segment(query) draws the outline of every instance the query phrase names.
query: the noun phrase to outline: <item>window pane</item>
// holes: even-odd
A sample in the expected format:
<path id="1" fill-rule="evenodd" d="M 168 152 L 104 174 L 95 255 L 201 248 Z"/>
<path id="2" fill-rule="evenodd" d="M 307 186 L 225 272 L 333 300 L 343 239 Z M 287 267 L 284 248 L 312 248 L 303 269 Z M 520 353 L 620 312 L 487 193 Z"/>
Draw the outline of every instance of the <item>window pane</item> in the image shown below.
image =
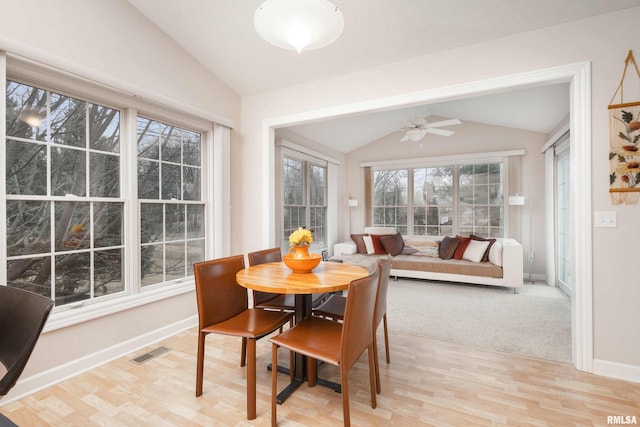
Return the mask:
<path id="1" fill-rule="evenodd" d="M 120 116 L 119 112 L 120 111 L 94 104 L 89 104 L 89 147 L 92 149 L 114 153 L 119 153 L 120 149 L 120 141 L 119 128 Z"/>
<path id="2" fill-rule="evenodd" d="M 47 157 L 46 146 L 37 144 L 8 140 L 6 147 L 7 154 L 6 159 L 6 176 L 7 194 L 34 195 L 47 195 Z"/>
<path id="3" fill-rule="evenodd" d="M 159 156 L 160 148 L 159 150 L 160 132 L 160 124 L 145 118 L 138 117 L 137 122 L 137 135 L 138 139 L 137 143 L 138 151 L 138 157 L 148 159 L 159 160 Z"/>
<path id="4" fill-rule="evenodd" d="M 192 238 L 204 237 L 204 206 L 200 205 L 187 205 L 187 237 L 191 239 Z"/>
<path id="5" fill-rule="evenodd" d="M 163 241 L 163 204 L 142 203 L 140 209 L 141 243 L 146 243 Z"/>
<path id="6" fill-rule="evenodd" d="M 90 153 L 90 197 L 119 197 L 120 193 L 120 166 L 119 168 L 120 157 L 111 155 L 96 153 Z"/>
<path id="7" fill-rule="evenodd" d="M 165 223 L 166 241 L 177 240 L 181 240 L 185 239 L 185 226 L 184 221 L 185 209 L 185 205 L 167 204 L 165 207 Z"/>
<path id="8" fill-rule="evenodd" d="M 182 159 L 181 152 L 181 144 L 182 136 L 181 129 L 177 128 L 173 126 L 161 124 L 162 134 L 161 140 L 162 142 L 161 149 L 161 160 L 166 162 L 177 163 L 181 163 Z"/>
<path id="9" fill-rule="evenodd" d="M 96 251 L 94 257 L 95 284 L 94 282 L 95 296 L 102 296 L 124 291 L 124 280 L 123 249 L 114 249 L 112 250 Z"/>
<path id="10" fill-rule="evenodd" d="M 7 256 L 14 256 L 43 253 L 51 252 L 50 209 L 50 203 L 45 201 L 21 201 L 7 200 L 6 204 L 7 216 L 6 236 L 7 246 Z"/>
<path id="11" fill-rule="evenodd" d="M 198 240 L 196 241 L 191 241 L 187 242 L 187 261 L 186 276 L 193 276 L 193 271 L 192 264 L 199 262 L 204 261 L 205 257 L 205 240 Z"/>
<path id="12" fill-rule="evenodd" d="M 90 248 L 90 202 L 81 202 L 73 201 L 71 202 L 55 202 L 55 234 L 56 250 L 60 251 L 64 251 Z"/>
<path id="13" fill-rule="evenodd" d="M 57 307 L 66 304 L 91 298 L 91 275 L 90 256 L 89 252 L 78 253 L 55 256 L 55 300 Z"/>
<path id="14" fill-rule="evenodd" d="M 146 245 L 141 248 L 141 286 L 145 286 L 163 282 L 164 278 L 163 274 L 164 256 L 163 244 L 155 244 L 153 245 Z"/>
<path id="15" fill-rule="evenodd" d="M 199 166 L 201 165 L 201 134 L 199 133 L 183 130 L 183 163 L 188 165 Z"/>
<path id="16" fill-rule="evenodd" d="M 51 298 L 51 283 L 50 279 L 51 269 L 51 257 L 41 257 L 12 260 L 7 261 L 7 275 L 8 281 L 7 286 L 26 290 Z"/>
<path id="17" fill-rule="evenodd" d="M 94 203 L 94 216 L 95 220 L 94 231 L 94 247 L 100 247 L 119 246 L 124 244 L 123 239 L 123 209 L 124 207 L 122 203 Z"/>
<path id="18" fill-rule="evenodd" d="M 325 187 L 326 179 L 326 168 L 312 165 L 310 167 L 311 174 L 310 175 L 310 184 L 309 188 L 310 194 L 310 205 L 315 206 L 325 206 L 325 197 L 326 191 Z"/>
<path id="19" fill-rule="evenodd" d="M 304 163 L 293 159 L 283 158 L 283 201 L 284 205 L 300 205 L 304 204 Z"/>
<path id="20" fill-rule="evenodd" d="M 159 199 L 159 162 L 146 160 L 138 160 L 138 199 Z"/>
<path id="21" fill-rule="evenodd" d="M 51 133 L 50 138 L 52 142 L 65 145 L 77 147 L 86 147 L 86 103 L 60 94 L 51 93 L 50 115 L 49 124 Z"/>
<path id="22" fill-rule="evenodd" d="M 86 196 L 86 179 L 85 175 L 86 169 L 86 151 L 82 150 L 69 149 L 60 147 L 51 147 L 51 185 L 53 195 L 60 196 L 71 194 L 80 197 Z"/>
<path id="23" fill-rule="evenodd" d="M 33 140 L 43 141 L 46 137 L 46 127 L 47 94 L 45 90 L 14 82 L 6 81 L 6 135 L 9 137 L 15 137 Z"/>
<path id="24" fill-rule="evenodd" d="M 184 180 L 184 187 L 183 200 L 200 200 L 201 196 L 200 192 L 201 186 L 200 168 L 185 167 L 183 168 Z"/>
<path id="25" fill-rule="evenodd" d="M 162 189 L 162 199 L 167 200 L 173 200 L 171 199 L 180 200 L 181 198 L 181 180 L 180 176 L 181 172 L 181 167 L 178 165 L 174 165 L 166 163 L 161 163 Z"/>
<path id="26" fill-rule="evenodd" d="M 186 277 L 185 265 L 186 267 L 185 256 L 185 245 L 184 241 L 179 243 L 174 243 L 166 244 L 165 250 L 166 254 L 165 262 L 166 268 L 165 277 L 165 281 L 174 280 Z"/>

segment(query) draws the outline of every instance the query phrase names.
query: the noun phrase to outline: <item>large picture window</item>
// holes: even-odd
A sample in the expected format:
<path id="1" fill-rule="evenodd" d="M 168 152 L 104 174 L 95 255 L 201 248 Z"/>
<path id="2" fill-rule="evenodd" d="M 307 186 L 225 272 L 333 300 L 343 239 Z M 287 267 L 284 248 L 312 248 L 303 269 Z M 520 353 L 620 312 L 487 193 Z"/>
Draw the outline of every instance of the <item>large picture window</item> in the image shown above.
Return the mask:
<path id="1" fill-rule="evenodd" d="M 6 276 L 0 278 L 6 285 L 32 291 L 53 299 L 57 309 L 82 305 L 122 296 L 134 296 L 144 290 L 189 281 L 193 263 L 204 259 L 207 240 L 205 225 L 206 196 L 202 190 L 203 136 L 206 125 L 197 130 L 127 113 L 138 110 L 139 104 L 128 106 L 127 99 L 117 99 L 122 105 L 115 107 L 81 97 L 15 80 L 6 80 L 6 141 L 4 155 L 6 184 L 4 189 L 5 207 L 1 213 L 6 234 Z M 185 116 L 185 122 L 200 123 Z"/>
<path id="2" fill-rule="evenodd" d="M 199 133 L 145 118 L 139 117 L 137 121 L 138 161 L 138 194 L 140 201 L 141 285 L 146 286 L 182 278 L 193 275 L 192 264 L 204 258 L 204 205 L 201 200 L 201 137 Z"/>
<path id="3" fill-rule="evenodd" d="M 288 236 L 299 227 L 305 227 L 313 231 L 314 241 L 311 248 L 324 248 L 327 244 L 327 165 L 321 161 L 315 162 L 311 160 L 290 155 L 286 155 L 282 157 L 283 225 L 282 248 L 289 248 Z"/>
<path id="4" fill-rule="evenodd" d="M 58 306 L 120 292 L 125 290 L 123 216 L 124 201 L 121 197 L 120 180 L 121 171 L 120 112 L 115 109 L 13 81 L 6 81 L 6 200 L 7 284 L 41 294 L 54 299 Z"/>
<path id="5" fill-rule="evenodd" d="M 373 169 L 372 208 L 373 226 L 395 227 L 403 235 L 419 235 L 440 236 L 460 234 L 465 236 L 472 234 L 488 237 L 504 237 L 504 170 L 503 162 L 489 162 L 485 163 L 451 165 L 393 169 Z"/>

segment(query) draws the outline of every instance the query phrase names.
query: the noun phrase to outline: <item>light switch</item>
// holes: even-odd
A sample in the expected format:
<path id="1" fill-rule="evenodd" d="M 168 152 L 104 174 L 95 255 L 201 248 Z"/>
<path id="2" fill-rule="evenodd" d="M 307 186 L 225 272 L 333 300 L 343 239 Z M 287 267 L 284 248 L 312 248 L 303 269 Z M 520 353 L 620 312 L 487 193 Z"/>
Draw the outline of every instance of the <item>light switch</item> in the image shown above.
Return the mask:
<path id="1" fill-rule="evenodd" d="M 595 211 L 595 227 L 616 228 L 617 226 L 617 216 L 615 211 Z"/>

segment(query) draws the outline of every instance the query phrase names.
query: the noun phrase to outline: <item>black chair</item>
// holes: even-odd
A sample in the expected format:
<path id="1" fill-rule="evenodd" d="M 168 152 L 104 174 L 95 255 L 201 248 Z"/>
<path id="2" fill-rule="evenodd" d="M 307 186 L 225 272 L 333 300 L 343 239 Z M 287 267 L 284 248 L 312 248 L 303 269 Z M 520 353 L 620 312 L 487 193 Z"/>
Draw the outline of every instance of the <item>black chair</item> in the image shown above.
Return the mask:
<path id="1" fill-rule="evenodd" d="M 0 380 L 0 398 L 4 397 L 14 386 L 22 373 L 29 359 L 54 304 L 52 300 L 40 295 L 20 289 L 6 286 L 0 286 L 0 361 L 8 371 Z M 15 425 L 7 419 L 0 414 L 0 425 Z"/>

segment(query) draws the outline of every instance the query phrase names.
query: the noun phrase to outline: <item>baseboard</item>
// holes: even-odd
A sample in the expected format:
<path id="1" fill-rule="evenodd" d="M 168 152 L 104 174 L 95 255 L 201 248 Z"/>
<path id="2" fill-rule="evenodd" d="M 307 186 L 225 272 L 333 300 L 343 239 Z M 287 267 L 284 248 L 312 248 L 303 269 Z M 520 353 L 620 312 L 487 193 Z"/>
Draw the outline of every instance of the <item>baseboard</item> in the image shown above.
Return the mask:
<path id="1" fill-rule="evenodd" d="M 597 359 L 593 359 L 593 373 L 597 375 L 633 382 L 640 383 L 640 366 L 636 365 L 632 365 L 613 362 Z"/>
<path id="2" fill-rule="evenodd" d="M 182 320 L 100 351 L 49 370 L 29 377 L 21 378 L 11 391 L 0 401 L 1 406 L 51 386 L 130 353 L 181 332 L 197 325 L 198 320 L 196 315 Z"/>

